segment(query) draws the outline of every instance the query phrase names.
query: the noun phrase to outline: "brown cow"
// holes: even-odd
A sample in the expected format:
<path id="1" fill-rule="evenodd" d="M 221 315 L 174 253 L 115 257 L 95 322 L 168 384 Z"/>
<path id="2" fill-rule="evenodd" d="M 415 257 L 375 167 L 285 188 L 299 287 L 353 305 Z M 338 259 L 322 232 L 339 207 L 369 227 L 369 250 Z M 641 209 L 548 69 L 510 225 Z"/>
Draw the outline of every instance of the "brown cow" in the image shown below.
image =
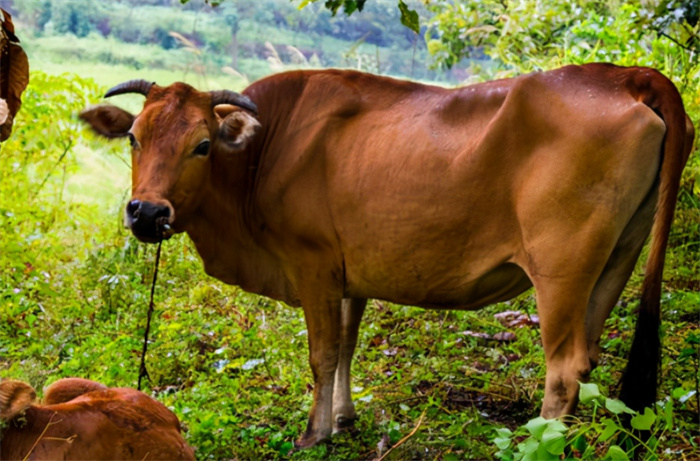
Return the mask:
<path id="1" fill-rule="evenodd" d="M 19 43 L 10 14 L 0 7 L 0 142 L 5 141 L 11 134 L 15 116 L 21 107 L 21 96 L 29 82 L 29 66 L 27 57 Z"/>
<path id="2" fill-rule="evenodd" d="M 75 378 L 66 378 L 56 382 L 46 389 L 43 405 L 34 404 L 35 390 L 23 381 L 7 380 L 0 382 L 0 424 L 0 460 L 28 459 L 33 460 L 76 459 L 128 460 L 194 460 L 193 450 L 186 444 L 180 433 L 180 424 L 176 416 L 161 403 L 141 392 L 128 388 L 109 388 L 97 382 Z"/>
<path id="3" fill-rule="evenodd" d="M 304 307 L 315 395 L 308 426 L 298 445 L 311 446 L 356 418 L 350 392 L 350 363 L 367 297 L 431 308 L 474 309 L 511 298 L 535 285 L 547 369 L 542 416 L 553 417 L 575 410 L 579 380 L 585 380 L 597 361 L 603 324 L 624 288 L 647 236 L 655 223 L 644 284 L 640 317 L 621 396 L 636 409 L 654 402 L 659 351 L 660 292 L 664 256 L 682 171 L 695 135 L 675 86 L 654 69 L 588 64 L 454 89 L 447 89 L 343 70 L 297 71 L 270 76 L 249 86 L 243 96 L 230 92 L 203 93 L 179 82 L 164 88 L 142 80 L 123 83 L 106 94 L 140 93 L 148 97 L 138 117 L 113 106 L 99 106 L 83 112 L 82 118 L 104 137 L 129 137 L 133 148 L 132 197 L 126 208 L 126 222 L 138 239 L 154 243 L 176 232 L 187 232 L 196 246 L 208 274 L 246 290 Z"/>

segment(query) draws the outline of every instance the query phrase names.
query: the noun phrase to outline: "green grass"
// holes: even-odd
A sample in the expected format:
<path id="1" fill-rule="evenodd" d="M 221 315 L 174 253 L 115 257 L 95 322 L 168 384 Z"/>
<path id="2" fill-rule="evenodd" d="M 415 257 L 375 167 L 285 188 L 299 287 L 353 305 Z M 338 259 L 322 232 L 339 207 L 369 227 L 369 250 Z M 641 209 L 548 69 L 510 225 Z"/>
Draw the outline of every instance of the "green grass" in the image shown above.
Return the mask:
<path id="1" fill-rule="evenodd" d="M 100 206 L 112 206 L 116 203 L 124 203 L 131 189 L 130 168 L 130 159 L 126 153 L 127 149 L 125 144 L 122 140 L 124 154 L 111 154 L 104 149 L 98 149 L 94 150 L 81 145 L 76 147 L 74 151 L 77 169 L 66 181 L 65 188 L 65 200 L 69 202 Z"/>
<path id="2" fill-rule="evenodd" d="M 208 66 L 204 69 L 195 69 L 198 59 L 182 49 L 167 50 L 151 45 L 125 44 L 95 35 L 85 38 L 77 38 L 70 35 L 68 41 L 59 40 L 55 37 L 28 38 L 24 40 L 32 69 L 56 75 L 67 73 L 79 75 L 85 78 L 91 78 L 107 87 L 120 83 L 126 80 L 139 78 L 154 81 L 161 85 L 167 85 L 176 81 L 181 81 L 194 85 L 203 90 L 211 90 L 225 88 L 240 90 L 245 86 L 246 81 L 227 74 L 219 68 Z M 110 56 L 103 59 L 99 56 Z"/>

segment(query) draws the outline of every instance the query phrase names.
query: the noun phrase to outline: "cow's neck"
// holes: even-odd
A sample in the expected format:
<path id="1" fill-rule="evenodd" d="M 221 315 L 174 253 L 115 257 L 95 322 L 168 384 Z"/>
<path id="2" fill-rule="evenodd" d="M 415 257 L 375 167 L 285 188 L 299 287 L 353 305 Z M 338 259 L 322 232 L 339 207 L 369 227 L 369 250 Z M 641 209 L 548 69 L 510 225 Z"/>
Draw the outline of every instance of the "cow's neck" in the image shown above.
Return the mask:
<path id="1" fill-rule="evenodd" d="M 285 129 L 285 124 L 298 96 L 302 93 L 306 78 L 303 72 L 295 72 L 282 77 L 271 77 L 255 83 L 244 91 L 257 105 L 259 110 L 258 119 L 262 127 L 245 151 L 214 157 L 210 186 L 200 206 L 200 215 L 189 223 L 186 229 L 196 246 L 205 266 L 207 273 L 227 283 L 241 286 L 244 290 L 281 300 L 292 305 L 300 304 L 295 291 L 284 272 L 283 266 L 262 241 L 265 237 L 265 221 L 257 204 L 257 192 L 269 172 L 261 167 L 274 165 L 276 156 L 281 154 L 280 150 L 273 146 L 274 140 L 278 141 Z"/>
<path id="2" fill-rule="evenodd" d="M 295 294 L 275 257 L 263 248 L 259 243 L 262 221 L 256 208 L 254 193 L 258 160 L 248 153 L 244 152 L 223 157 L 214 163 L 210 183 L 199 206 L 199 212 L 185 226 L 186 231 L 194 243 L 202 259 L 206 273 L 229 284 L 237 285 L 247 291 L 278 299 L 291 304 L 298 304 Z"/>

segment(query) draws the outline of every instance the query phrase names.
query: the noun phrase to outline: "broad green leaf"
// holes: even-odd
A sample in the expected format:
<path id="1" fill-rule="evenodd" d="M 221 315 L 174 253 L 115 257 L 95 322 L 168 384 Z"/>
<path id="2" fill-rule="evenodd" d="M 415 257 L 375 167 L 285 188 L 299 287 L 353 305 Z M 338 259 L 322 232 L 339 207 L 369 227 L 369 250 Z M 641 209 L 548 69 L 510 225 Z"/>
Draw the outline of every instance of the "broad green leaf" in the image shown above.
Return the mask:
<path id="1" fill-rule="evenodd" d="M 507 438 L 505 437 L 509 438 L 513 435 L 512 431 L 507 428 L 498 428 L 500 429 L 496 429 L 496 434 L 500 437 Z"/>
<path id="2" fill-rule="evenodd" d="M 529 421 L 524 427 L 537 439 L 541 439 L 542 435 L 547 427 L 548 423 L 548 420 L 540 416 Z"/>
<path id="3" fill-rule="evenodd" d="M 505 450 L 509 447 L 511 443 L 511 438 L 506 438 L 498 437 L 493 440 L 493 441 L 496 446 L 501 450 Z"/>
<path id="4" fill-rule="evenodd" d="M 544 432 L 542 436 L 542 440 L 541 445 L 550 453 L 554 455 L 559 455 L 563 453 L 565 444 L 565 438 L 563 433 L 557 430 L 550 425 Z"/>
<path id="5" fill-rule="evenodd" d="M 608 450 L 606 459 L 613 461 L 629 461 L 627 454 L 623 449 L 616 445 L 611 445 Z"/>
<path id="6" fill-rule="evenodd" d="M 549 452 L 543 444 L 539 444 L 537 449 L 534 453 L 530 454 L 535 456 L 531 459 L 534 461 L 554 461 L 559 460 L 559 456 L 553 454 Z"/>
<path id="7" fill-rule="evenodd" d="M 598 438 L 598 442 L 603 442 L 607 440 L 615 434 L 620 428 L 615 421 L 610 418 L 604 418 L 603 421 L 604 429 Z"/>
<path id="8" fill-rule="evenodd" d="M 682 387 L 678 387 L 673 390 L 671 396 L 675 399 L 679 399 L 692 391 L 690 391 Z"/>
<path id="9" fill-rule="evenodd" d="M 579 398 L 582 403 L 588 403 L 594 400 L 598 400 L 602 397 L 597 384 L 593 383 L 580 383 Z"/>
<path id="10" fill-rule="evenodd" d="M 615 414 L 619 414 L 625 412 L 632 414 L 635 412 L 625 405 L 622 401 L 618 399 L 614 399 L 606 398 L 605 401 L 605 407 L 611 412 Z"/>
<path id="11" fill-rule="evenodd" d="M 500 428 L 496 430 L 497 436 L 493 441 L 496 446 L 501 450 L 505 450 L 509 447 L 511 443 L 512 433 L 508 428 Z"/>
<path id="12" fill-rule="evenodd" d="M 410 9 L 403 0 L 399 0 L 398 6 L 401 13 L 401 23 L 412 30 L 416 33 L 419 33 L 420 30 L 418 13 L 414 10 Z"/>
<path id="13" fill-rule="evenodd" d="M 639 414 L 631 419 L 630 423 L 633 428 L 639 430 L 649 430 L 652 426 L 656 418 L 655 414 L 652 409 L 648 407 L 644 409 L 644 414 Z"/>
<path id="14" fill-rule="evenodd" d="M 568 429 L 568 427 L 558 419 L 552 419 L 547 421 L 547 428 L 550 429 L 557 431 L 561 433 L 565 433 Z"/>
<path id="15" fill-rule="evenodd" d="M 325 5 L 326 8 L 331 11 L 332 15 L 335 16 L 339 8 L 343 5 L 344 1 L 345 0 L 326 0 Z"/>
<path id="16" fill-rule="evenodd" d="M 539 441 L 533 437 L 529 437 L 518 445 L 517 447 L 519 451 L 528 454 L 534 453 L 539 446 Z"/>
<path id="17" fill-rule="evenodd" d="M 344 0 L 341 2 L 343 5 L 345 14 L 349 16 L 357 10 L 361 10 L 362 8 L 360 7 L 358 8 L 359 1 L 353 0 Z"/>

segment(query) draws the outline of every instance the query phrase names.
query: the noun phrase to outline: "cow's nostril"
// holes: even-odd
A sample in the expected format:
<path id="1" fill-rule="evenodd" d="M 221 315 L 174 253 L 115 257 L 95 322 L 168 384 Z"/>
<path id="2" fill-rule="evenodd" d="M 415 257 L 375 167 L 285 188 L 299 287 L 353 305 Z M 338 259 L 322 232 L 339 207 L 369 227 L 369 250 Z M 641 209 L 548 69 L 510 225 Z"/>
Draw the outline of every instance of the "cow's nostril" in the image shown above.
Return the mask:
<path id="1" fill-rule="evenodd" d="M 155 218 L 169 218 L 170 216 L 170 209 L 165 206 L 161 206 L 163 207 L 158 207 L 155 212 Z"/>
<path id="2" fill-rule="evenodd" d="M 127 211 L 128 215 L 134 218 L 137 218 L 140 212 L 141 202 L 141 201 L 137 199 L 133 199 L 135 200 L 130 201 L 127 206 Z"/>

